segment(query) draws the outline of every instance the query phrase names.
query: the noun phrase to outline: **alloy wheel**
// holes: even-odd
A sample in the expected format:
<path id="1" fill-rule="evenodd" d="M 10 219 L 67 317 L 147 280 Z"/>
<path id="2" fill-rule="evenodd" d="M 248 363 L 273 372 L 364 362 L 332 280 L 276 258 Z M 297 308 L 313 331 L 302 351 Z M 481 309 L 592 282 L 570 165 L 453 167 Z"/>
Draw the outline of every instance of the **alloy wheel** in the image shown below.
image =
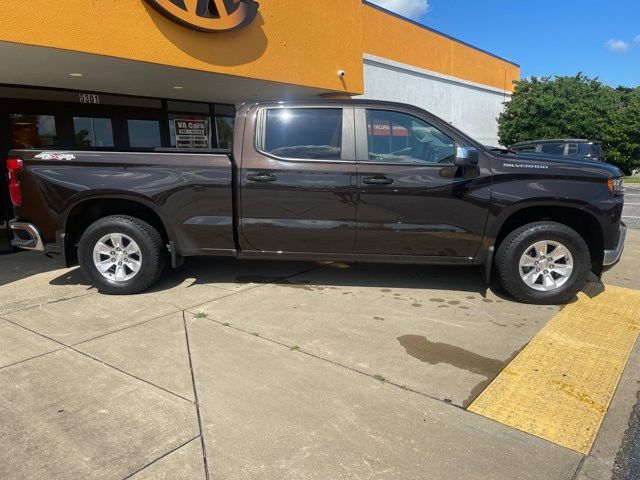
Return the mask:
<path id="1" fill-rule="evenodd" d="M 95 267 L 100 274 L 111 281 L 120 282 L 128 281 L 134 277 L 139 273 L 142 263 L 142 256 L 141 251 L 137 243 L 130 237 L 124 234 L 118 233 L 110 233 L 99 239 L 95 245 L 93 251 L 93 259 Z"/>
<path id="2" fill-rule="evenodd" d="M 573 258 L 568 248 L 559 242 L 546 240 L 537 242 L 531 245 L 525 250 L 520 259 L 519 266 L 519 274 L 524 283 L 531 288 L 540 291 L 551 291 L 559 288 L 568 281 L 572 273 L 574 265 Z"/>

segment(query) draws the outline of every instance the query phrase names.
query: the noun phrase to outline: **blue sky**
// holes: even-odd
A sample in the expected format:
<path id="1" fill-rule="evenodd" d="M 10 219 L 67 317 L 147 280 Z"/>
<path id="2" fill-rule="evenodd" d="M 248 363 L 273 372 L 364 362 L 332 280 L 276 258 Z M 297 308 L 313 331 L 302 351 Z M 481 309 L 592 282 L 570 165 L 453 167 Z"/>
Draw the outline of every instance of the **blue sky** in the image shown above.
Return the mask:
<path id="1" fill-rule="evenodd" d="M 433 28 L 521 65 L 522 77 L 532 76 L 573 75 L 580 71 L 591 77 L 598 77 L 609 85 L 640 86 L 640 0 L 539 0 L 535 1 L 521 0 L 370 0 Z"/>

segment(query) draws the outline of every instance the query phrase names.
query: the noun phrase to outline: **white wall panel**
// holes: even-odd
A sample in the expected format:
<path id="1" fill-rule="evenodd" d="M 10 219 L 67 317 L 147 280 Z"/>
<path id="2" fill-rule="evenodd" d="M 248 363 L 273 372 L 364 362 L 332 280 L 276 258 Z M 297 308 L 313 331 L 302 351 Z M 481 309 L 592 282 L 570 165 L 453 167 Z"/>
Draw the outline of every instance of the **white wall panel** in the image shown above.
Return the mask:
<path id="1" fill-rule="evenodd" d="M 381 58 L 365 55 L 364 63 L 365 93 L 360 98 L 393 101 L 411 104 L 422 108 L 440 117 L 484 144 L 498 145 L 497 126 L 497 117 L 503 111 L 505 102 L 510 100 L 510 93 L 420 69 Z"/>

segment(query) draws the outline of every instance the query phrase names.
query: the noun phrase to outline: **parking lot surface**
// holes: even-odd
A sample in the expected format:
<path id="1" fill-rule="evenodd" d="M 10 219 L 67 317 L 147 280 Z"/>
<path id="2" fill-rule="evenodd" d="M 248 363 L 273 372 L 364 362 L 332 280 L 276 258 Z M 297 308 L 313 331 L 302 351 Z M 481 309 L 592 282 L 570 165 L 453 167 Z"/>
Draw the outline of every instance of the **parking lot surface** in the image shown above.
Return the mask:
<path id="1" fill-rule="evenodd" d="M 628 226 L 635 229 L 640 229 L 640 184 L 629 184 L 625 186 L 626 191 L 625 194 L 625 205 L 623 213 L 623 219 Z"/>
<path id="2" fill-rule="evenodd" d="M 1 479 L 253 479 L 584 479 L 634 479 L 633 410 L 639 398 L 640 352 L 636 344 L 588 455 L 466 410 L 489 385 L 562 309 L 515 303 L 496 288 L 487 288 L 474 268 L 190 259 L 182 269 L 167 272 L 159 284 L 147 293 L 126 297 L 105 296 L 88 287 L 78 269 L 60 269 L 60 261 L 30 252 L 0 257 L 0 473 Z M 604 284 L 640 290 L 640 232 L 631 229 L 622 262 L 603 277 Z"/>

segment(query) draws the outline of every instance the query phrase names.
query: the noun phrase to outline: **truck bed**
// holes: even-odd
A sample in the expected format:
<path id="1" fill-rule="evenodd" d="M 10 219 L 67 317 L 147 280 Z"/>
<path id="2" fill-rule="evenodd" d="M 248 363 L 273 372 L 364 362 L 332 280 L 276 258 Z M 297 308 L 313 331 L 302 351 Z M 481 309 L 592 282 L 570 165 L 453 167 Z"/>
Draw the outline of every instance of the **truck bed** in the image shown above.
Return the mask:
<path id="1" fill-rule="evenodd" d="M 25 169 L 21 174 L 22 194 L 30 200 L 16 209 L 16 216 L 22 220 L 37 223 L 45 244 L 61 246 L 79 240 L 69 237 L 69 229 L 64 239 L 65 225 L 77 223 L 76 213 L 82 211 L 86 216 L 88 202 L 99 203 L 101 198 L 114 198 L 152 210 L 165 223 L 167 242 L 180 255 L 214 254 L 234 255 L 236 251 L 233 229 L 233 166 L 230 155 L 214 153 L 159 152 L 67 151 L 14 150 L 11 154 L 23 159 Z"/>

